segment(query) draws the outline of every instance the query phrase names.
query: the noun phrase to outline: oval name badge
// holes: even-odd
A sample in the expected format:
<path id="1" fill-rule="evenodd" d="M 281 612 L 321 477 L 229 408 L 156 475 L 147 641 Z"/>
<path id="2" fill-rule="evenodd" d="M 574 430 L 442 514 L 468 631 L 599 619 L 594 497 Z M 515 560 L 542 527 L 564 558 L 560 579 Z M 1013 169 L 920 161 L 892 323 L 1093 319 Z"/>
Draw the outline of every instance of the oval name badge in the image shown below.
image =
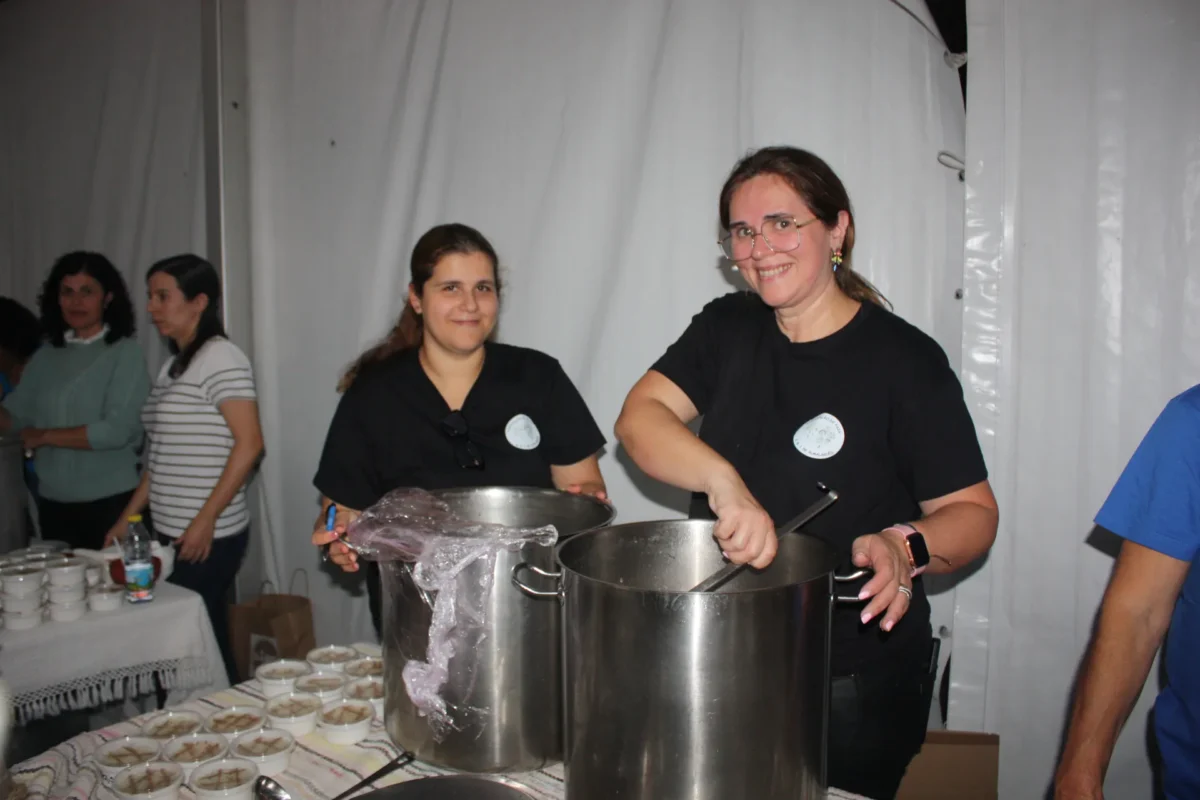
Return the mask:
<path id="1" fill-rule="evenodd" d="M 540 445 L 540 432 L 536 425 L 530 417 L 524 414 L 518 414 L 510 419 L 505 428 L 505 435 L 508 442 L 513 446 L 522 450 L 534 450 Z"/>
<path id="2" fill-rule="evenodd" d="M 837 454 L 843 447 L 845 440 L 845 431 L 840 421 L 832 414 L 822 413 L 800 426 L 793 436 L 793 446 L 802 454 L 813 459 L 827 459 Z"/>

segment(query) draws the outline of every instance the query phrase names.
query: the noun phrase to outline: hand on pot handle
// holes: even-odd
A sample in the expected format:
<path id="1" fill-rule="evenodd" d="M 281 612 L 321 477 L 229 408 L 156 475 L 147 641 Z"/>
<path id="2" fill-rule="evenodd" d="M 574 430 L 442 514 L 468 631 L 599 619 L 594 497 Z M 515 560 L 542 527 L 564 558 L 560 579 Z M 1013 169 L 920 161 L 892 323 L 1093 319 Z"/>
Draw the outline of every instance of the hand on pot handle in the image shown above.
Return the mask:
<path id="1" fill-rule="evenodd" d="M 874 574 L 857 596 L 861 600 L 872 598 L 863 611 L 860 618 L 865 625 L 882 612 L 887 611 L 879 624 L 883 630 L 890 631 L 911 607 L 912 584 L 908 554 L 900 538 L 884 533 L 861 535 L 852 545 L 852 560 L 855 566 L 870 569 Z"/>

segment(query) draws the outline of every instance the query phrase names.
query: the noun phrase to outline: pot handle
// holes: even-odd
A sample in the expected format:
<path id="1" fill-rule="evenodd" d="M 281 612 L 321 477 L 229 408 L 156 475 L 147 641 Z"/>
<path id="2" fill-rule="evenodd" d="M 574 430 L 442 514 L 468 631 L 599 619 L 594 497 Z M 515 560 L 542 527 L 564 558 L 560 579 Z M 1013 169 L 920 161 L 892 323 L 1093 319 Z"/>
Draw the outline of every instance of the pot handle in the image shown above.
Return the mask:
<path id="1" fill-rule="evenodd" d="M 560 583 L 554 591 L 548 591 L 536 589 L 521 581 L 519 575 L 522 570 L 527 570 L 543 577 L 553 579 L 557 582 L 561 577 L 561 573 L 548 571 L 526 562 L 520 562 L 513 567 L 511 574 L 511 581 L 522 593 L 535 598 L 558 598 L 560 602 L 564 599 Z"/>
<path id="2" fill-rule="evenodd" d="M 860 579 L 873 572 L 869 569 L 859 569 L 846 575 L 840 575 L 835 572 L 832 577 L 834 581 L 840 583 L 852 582 Z M 837 603 L 850 603 L 865 602 L 856 596 L 841 596 L 835 594 L 833 600 Z"/>

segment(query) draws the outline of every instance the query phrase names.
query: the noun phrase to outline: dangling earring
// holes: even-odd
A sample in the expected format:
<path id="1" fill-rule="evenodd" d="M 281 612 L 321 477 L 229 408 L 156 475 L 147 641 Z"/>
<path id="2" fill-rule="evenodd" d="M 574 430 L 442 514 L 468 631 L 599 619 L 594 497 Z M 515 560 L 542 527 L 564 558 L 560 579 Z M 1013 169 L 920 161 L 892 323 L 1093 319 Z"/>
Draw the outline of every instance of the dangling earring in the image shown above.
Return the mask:
<path id="1" fill-rule="evenodd" d="M 739 268 L 737 264 L 733 264 L 732 267 L 732 271 L 736 273 L 737 272 L 739 272 Z"/>
<path id="2" fill-rule="evenodd" d="M 839 247 L 833 251 L 831 258 L 833 272 L 836 273 L 843 261 L 842 251 Z"/>

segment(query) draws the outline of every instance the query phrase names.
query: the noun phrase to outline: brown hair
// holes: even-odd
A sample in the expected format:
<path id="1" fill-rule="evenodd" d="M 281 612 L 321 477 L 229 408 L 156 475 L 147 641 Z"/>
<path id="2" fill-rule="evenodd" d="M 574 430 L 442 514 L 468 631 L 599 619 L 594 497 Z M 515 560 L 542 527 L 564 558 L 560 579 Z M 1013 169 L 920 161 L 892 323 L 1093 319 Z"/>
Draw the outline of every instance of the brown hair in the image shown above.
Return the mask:
<path id="1" fill-rule="evenodd" d="M 839 212 L 846 211 L 850 220 L 841 249 L 843 260 L 835 273 L 836 284 L 848 297 L 861 302 L 868 302 L 890 309 L 890 303 L 871 283 L 853 270 L 851 258 L 855 240 L 855 225 L 849 197 L 844 185 L 829 165 L 815 154 L 798 148 L 778 146 L 752 151 L 736 164 L 722 188 L 719 204 L 721 226 L 728 231 L 730 220 L 730 205 L 733 193 L 745 182 L 760 175 L 774 175 L 785 181 L 797 193 L 819 221 L 829 228 L 837 226 Z"/>
<path id="2" fill-rule="evenodd" d="M 460 223 L 451 223 L 433 227 L 419 239 L 413 249 L 410 260 L 410 286 L 419 296 L 432 276 L 437 265 L 446 255 L 482 253 L 492 262 L 496 293 L 501 293 L 497 254 L 489 241 L 476 229 Z M 423 322 L 406 298 L 404 308 L 397 322 L 384 340 L 361 354 L 345 372 L 338 383 L 338 392 L 344 392 L 349 388 L 364 368 L 420 346 L 423 339 Z"/>

